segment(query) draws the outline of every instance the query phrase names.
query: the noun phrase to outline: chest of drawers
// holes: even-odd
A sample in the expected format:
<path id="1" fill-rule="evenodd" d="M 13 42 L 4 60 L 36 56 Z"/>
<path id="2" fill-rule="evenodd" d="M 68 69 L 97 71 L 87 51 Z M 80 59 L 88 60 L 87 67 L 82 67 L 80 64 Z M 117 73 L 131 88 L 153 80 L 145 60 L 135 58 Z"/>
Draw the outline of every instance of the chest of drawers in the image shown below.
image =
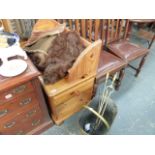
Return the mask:
<path id="1" fill-rule="evenodd" d="M 65 79 L 63 79 L 59 81 L 54 84 L 48 85 L 44 85 L 44 89 L 46 94 L 47 94 L 48 99 L 51 110 L 51 115 L 54 121 L 57 125 L 61 124 L 61 123 L 72 115 L 77 112 L 81 109 L 83 105 L 88 104 L 89 101 L 91 100 L 92 96 L 93 89 L 95 77 L 90 77 L 79 81 L 69 82 Z"/>
<path id="2" fill-rule="evenodd" d="M 103 43 L 99 40 L 93 43 L 92 44 L 83 39 L 83 43 L 85 44 L 86 48 L 79 56 L 72 66 L 68 71 L 68 75 L 66 77 L 59 81 L 53 84 L 44 84 L 43 80 L 41 79 L 40 79 L 42 84 L 45 91 L 46 96 L 47 96 L 51 111 L 51 115 L 55 123 L 59 125 L 60 124 L 65 120 L 81 109 L 82 109 L 83 105 L 88 104 L 92 97 L 94 84 L 95 79 L 99 60 L 99 57 L 101 49 L 101 43 Z"/>
<path id="3" fill-rule="evenodd" d="M 45 130 L 46 129 L 52 126 L 52 122 L 50 118 L 42 92 L 40 84 L 38 77 L 40 74 L 36 69 L 29 59 L 27 61 L 28 67 L 26 71 L 20 75 L 15 77 L 9 78 L 7 78 L 0 76 L 0 134 L 4 135 L 9 134 L 13 135 L 20 134 L 38 134 Z"/>

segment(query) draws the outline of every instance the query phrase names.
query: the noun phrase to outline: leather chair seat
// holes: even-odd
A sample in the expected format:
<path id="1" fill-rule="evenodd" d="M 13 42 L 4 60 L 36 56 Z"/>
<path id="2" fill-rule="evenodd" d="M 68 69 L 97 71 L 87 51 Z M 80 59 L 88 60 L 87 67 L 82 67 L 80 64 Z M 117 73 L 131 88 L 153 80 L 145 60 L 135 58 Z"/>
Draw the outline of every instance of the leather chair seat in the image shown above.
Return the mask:
<path id="1" fill-rule="evenodd" d="M 110 73 L 119 71 L 122 68 L 126 66 L 126 63 L 124 61 L 117 57 L 112 54 L 105 51 L 101 51 L 99 64 L 98 69 L 97 77 L 96 78 L 98 79 L 106 75 L 106 73 L 110 72 Z"/>
<path id="2" fill-rule="evenodd" d="M 140 46 L 136 44 L 130 42 L 126 40 L 119 40 L 121 41 L 114 42 L 109 44 L 108 47 L 111 52 L 115 55 L 116 55 L 127 62 L 129 62 L 135 59 L 137 59 L 137 58 L 147 54 L 149 50 L 146 48 Z"/>

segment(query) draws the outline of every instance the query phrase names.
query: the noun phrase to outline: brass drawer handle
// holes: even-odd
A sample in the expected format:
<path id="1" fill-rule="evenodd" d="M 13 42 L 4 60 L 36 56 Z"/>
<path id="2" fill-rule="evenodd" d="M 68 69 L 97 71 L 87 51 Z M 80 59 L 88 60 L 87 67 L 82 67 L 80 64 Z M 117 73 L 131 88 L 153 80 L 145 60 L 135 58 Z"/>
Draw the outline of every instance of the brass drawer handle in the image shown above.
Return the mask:
<path id="1" fill-rule="evenodd" d="M 17 132 L 16 131 L 16 135 L 23 135 L 24 133 L 25 132 L 21 130 Z"/>
<path id="2" fill-rule="evenodd" d="M 12 90 L 12 93 L 15 94 L 23 92 L 26 88 L 26 85 L 23 85 L 19 86 Z"/>
<path id="3" fill-rule="evenodd" d="M 5 99 L 7 99 L 7 100 L 12 98 L 13 96 L 14 95 L 10 93 L 5 95 Z"/>
<path id="4" fill-rule="evenodd" d="M 16 124 L 14 120 L 13 122 L 5 124 L 4 127 L 5 128 L 11 128 Z"/>
<path id="5" fill-rule="evenodd" d="M 38 120 L 33 120 L 32 125 L 32 126 L 36 126 L 40 123 L 40 119 Z"/>
<path id="6" fill-rule="evenodd" d="M 1 117 L 5 116 L 8 112 L 8 110 L 6 109 L 2 110 L 0 112 L 0 117 Z"/>
<path id="7" fill-rule="evenodd" d="M 26 115 L 26 117 L 30 117 L 36 113 L 37 112 L 36 108 L 35 110 L 29 111 Z"/>
<path id="8" fill-rule="evenodd" d="M 22 106 L 29 104 L 30 102 L 31 104 L 32 99 L 31 98 L 27 98 L 23 100 L 19 103 L 21 107 Z"/>

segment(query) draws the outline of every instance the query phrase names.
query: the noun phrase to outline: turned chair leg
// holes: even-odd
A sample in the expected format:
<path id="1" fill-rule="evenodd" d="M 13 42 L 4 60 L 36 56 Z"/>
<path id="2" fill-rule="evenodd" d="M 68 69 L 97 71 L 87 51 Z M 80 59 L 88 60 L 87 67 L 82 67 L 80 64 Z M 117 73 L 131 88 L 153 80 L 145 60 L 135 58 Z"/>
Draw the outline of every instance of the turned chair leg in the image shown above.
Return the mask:
<path id="1" fill-rule="evenodd" d="M 124 78 L 125 72 L 125 68 L 124 68 L 120 70 L 119 76 L 116 82 L 115 89 L 118 90 L 119 90 L 121 83 L 122 79 Z"/>
<path id="2" fill-rule="evenodd" d="M 141 63 L 140 61 L 139 66 L 137 70 L 136 71 L 135 77 L 136 76 L 137 78 L 145 62 L 146 58 L 147 55 L 146 55 L 141 59 Z"/>

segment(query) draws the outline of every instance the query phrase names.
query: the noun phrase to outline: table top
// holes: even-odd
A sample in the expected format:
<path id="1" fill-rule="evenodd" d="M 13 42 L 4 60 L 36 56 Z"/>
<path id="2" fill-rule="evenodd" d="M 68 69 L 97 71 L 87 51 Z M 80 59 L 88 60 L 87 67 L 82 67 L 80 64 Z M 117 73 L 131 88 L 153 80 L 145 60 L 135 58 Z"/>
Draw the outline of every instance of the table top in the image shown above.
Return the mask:
<path id="1" fill-rule="evenodd" d="M 155 22 L 155 19 L 129 19 L 130 22 L 143 23 L 151 23 Z"/>
<path id="2" fill-rule="evenodd" d="M 27 81 L 28 81 L 39 76 L 40 74 L 40 73 L 33 64 L 29 58 L 26 61 L 28 65 L 27 69 L 21 74 L 17 76 L 8 78 L 4 77 L 0 75 L 0 91 L 2 91 L 10 88 L 21 84 L 26 82 Z"/>

